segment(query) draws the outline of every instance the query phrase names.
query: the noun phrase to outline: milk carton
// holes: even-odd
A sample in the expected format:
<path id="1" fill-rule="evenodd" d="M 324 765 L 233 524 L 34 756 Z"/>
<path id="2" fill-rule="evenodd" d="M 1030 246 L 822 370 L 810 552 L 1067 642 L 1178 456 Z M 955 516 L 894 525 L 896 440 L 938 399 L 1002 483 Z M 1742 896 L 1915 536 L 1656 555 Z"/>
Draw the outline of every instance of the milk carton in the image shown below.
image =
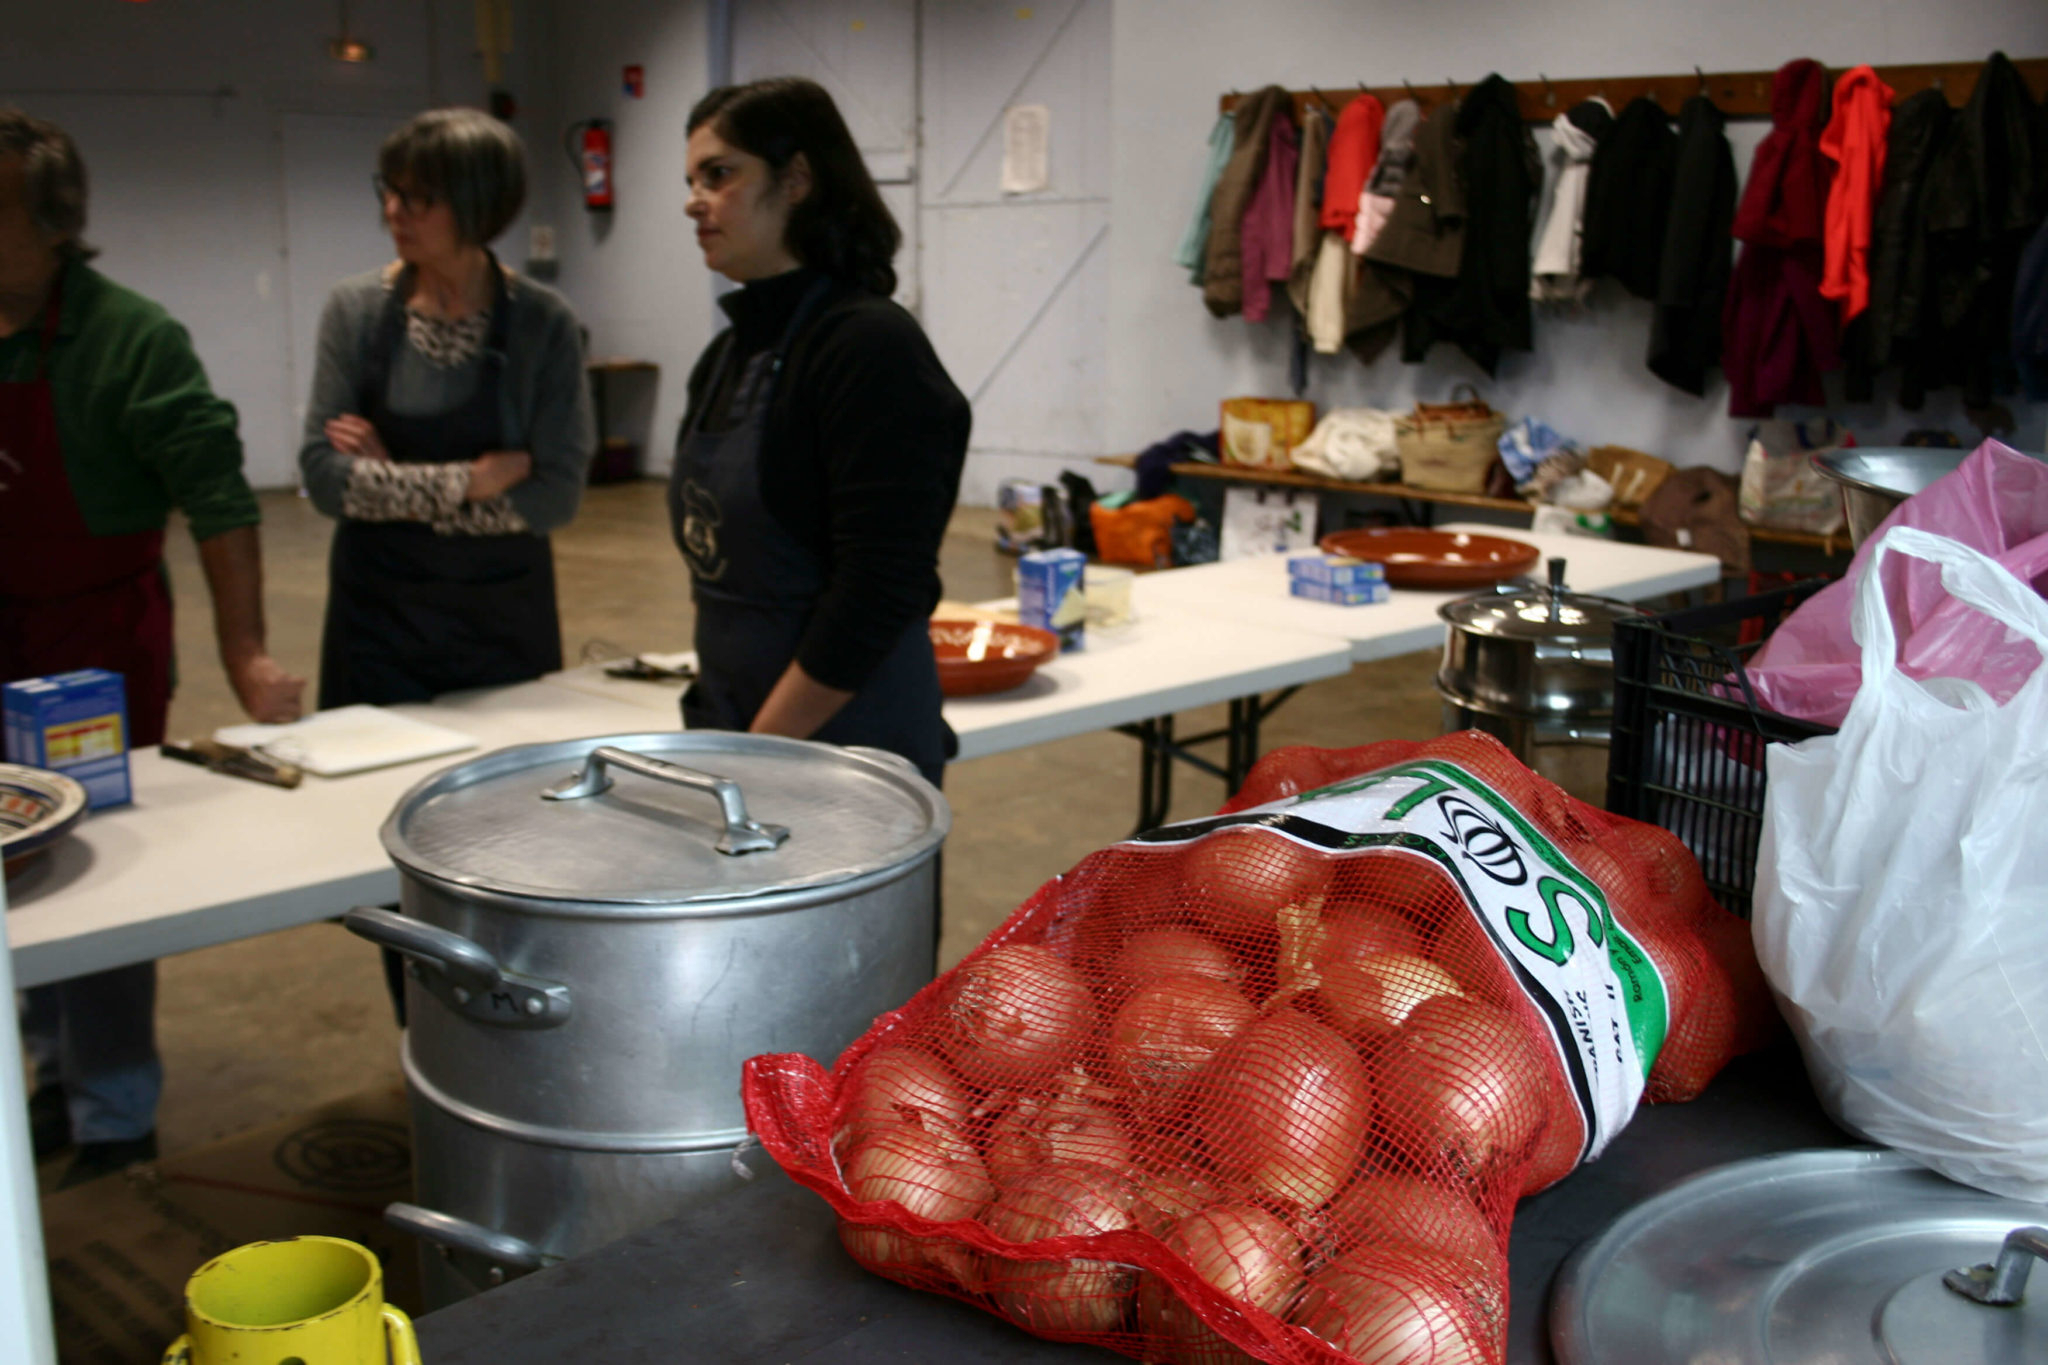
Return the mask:
<path id="1" fill-rule="evenodd" d="M 131 802 L 125 687 L 122 675 L 100 669 L 86 669 L 8 683 L 0 691 L 0 709 L 4 709 L 5 754 L 8 761 L 58 772 L 81 783 L 93 810 Z"/>
<path id="2" fill-rule="evenodd" d="M 1079 551 L 1067 547 L 1029 553 L 1020 557 L 1018 568 L 1019 619 L 1022 624 L 1050 630 L 1060 637 L 1062 652 L 1083 648 L 1086 605 L 1081 583 L 1087 558 Z"/>

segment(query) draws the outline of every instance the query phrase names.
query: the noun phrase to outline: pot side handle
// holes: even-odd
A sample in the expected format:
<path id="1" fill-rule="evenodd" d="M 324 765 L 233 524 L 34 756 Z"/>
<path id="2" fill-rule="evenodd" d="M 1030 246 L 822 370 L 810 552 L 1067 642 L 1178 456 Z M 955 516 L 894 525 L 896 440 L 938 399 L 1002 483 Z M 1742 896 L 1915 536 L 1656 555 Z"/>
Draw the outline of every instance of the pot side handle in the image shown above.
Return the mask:
<path id="1" fill-rule="evenodd" d="M 341 922 L 351 933 L 407 957 L 409 975 L 431 994 L 457 1012 L 480 1022 L 511 1028 L 551 1028 L 567 1022 L 572 1012 L 568 987 L 504 968 L 486 949 L 462 935 L 382 907 L 357 907 L 344 914 Z"/>
<path id="2" fill-rule="evenodd" d="M 492 1268 L 489 1278 L 491 1285 L 558 1263 L 564 1258 L 547 1254 L 521 1238 L 439 1211 L 404 1202 L 394 1202 L 386 1206 L 383 1217 L 387 1225 L 432 1244 L 447 1253 L 467 1253 L 488 1262 Z"/>
<path id="3" fill-rule="evenodd" d="M 566 801 L 597 795 L 609 790 L 614 782 L 607 769 L 614 766 L 654 779 L 709 794 L 719 802 L 725 827 L 715 846 L 720 853 L 731 855 L 773 850 L 790 836 L 787 827 L 755 821 L 749 816 L 741 788 L 736 781 L 607 745 L 590 751 L 580 774 L 545 789 L 541 794 L 545 801 Z"/>

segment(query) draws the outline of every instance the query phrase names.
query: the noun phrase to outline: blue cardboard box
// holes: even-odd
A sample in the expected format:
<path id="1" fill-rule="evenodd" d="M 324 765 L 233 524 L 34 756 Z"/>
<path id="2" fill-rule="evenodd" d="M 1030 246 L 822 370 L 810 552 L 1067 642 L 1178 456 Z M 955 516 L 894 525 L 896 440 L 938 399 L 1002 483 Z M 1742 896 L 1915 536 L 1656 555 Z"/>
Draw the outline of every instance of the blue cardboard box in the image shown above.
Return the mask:
<path id="1" fill-rule="evenodd" d="M 63 773 L 85 787 L 91 809 L 128 804 L 132 799 L 128 753 L 128 729 L 123 676 L 102 669 L 87 669 L 8 683 L 0 691 L 0 709 L 4 709 L 5 751 L 7 761 Z"/>
<path id="2" fill-rule="evenodd" d="M 1058 548 L 1021 555 L 1018 568 L 1020 623 L 1051 631 L 1060 637 L 1062 652 L 1083 648 L 1086 607 L 1081 585 L 1087 557 L 1073 548 Z"/>
<path id="3" fill-rule="evenodd" d="M 1381 563 L 1364 561 L 1336 555 L 1313 554 L 1291 557 L 1288 561 L 1289 578 L 1335 587 L 1351 587 L 1363 584 L 1385 582 L 1385 567 Z"/>
<path id="4" fill-rule="evenodd" d="M 1346 585 L 1322 583 L 1298 577 L 1290 577 L 1290 591 L 1293 596 L 1343 606 L 1352 606 L 1383 603 L 1390 600 L 1391 588 L 1383 581 L 1367 581 Z"/>

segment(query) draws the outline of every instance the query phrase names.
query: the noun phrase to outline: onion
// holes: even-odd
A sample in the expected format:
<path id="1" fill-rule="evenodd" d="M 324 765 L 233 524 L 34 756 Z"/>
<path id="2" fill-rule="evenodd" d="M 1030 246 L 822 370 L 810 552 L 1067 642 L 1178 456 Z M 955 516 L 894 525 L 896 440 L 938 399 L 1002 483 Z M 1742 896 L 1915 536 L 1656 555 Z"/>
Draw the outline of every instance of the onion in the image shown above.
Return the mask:
<path id="1" fill-rule="evenodd" d="M 1554 1112 L 1535 1148 L 1522 1181 L 1520 1194 L 1524 1196 L 1535 1193 L 1560 1181 L 1576 1169 L 1584 1143 L 1584 1122 L 1574 1105 Z"/>
<path id="2" fill-rule="evenodd" d="M 1091 992 L 1075 970 L 1042 947 L 1009 944 L 962 963 L 947 981 L 937 1006 L 946 1054 L 967 1078 L 987 1085 L 1028 1083 L 1068 1066 L 1096 1026 L 1096 1010 Z"/>
<path id="3" fill-rule="evenodd" d="M 1334 1250 L 1340 1254 L 1385 1242 L 1404 1241 L 1436 1248 L 1451 1256 L 1488 1265 L 1501 1258 L 1500 1238 L 1482 1211 L 1460 1187 L 1451 1187 L 1406 1173 L 1374 1171 L 1362 1175 L 1325 1210 L 1322 1220 Z"/>
<path id="4" fill-rule="evenodd" d="M 1085 1260 L 1028 1262 L 993 1256 L 983 1258 L 980 1285 L 1014 1321 L 1038 1330 L 1083 1333 L 1111 1332 L 1120 1325 L 1136 1285 L 1137 1271 L 1125 1265 Z M 1095 1235 L 1132 1227 L 1134 1194 L 1129 1182 L 1115 1173 L 1093 1168 L 1044 1167 L 1007 1185 L 981 1221 L 990 1232 L 1013 1243 L 1026 1244 L 1052 1237 Z"/>
<path id="5" fill-rule="evenodd" d="M 1484 1332 L 1466 1295 L 1445 1274 L 1446 1266 L 1424 1249 L 1394 1246 L 1378 1251 L 1357 1253 L 1313 1276 L 1291 1319 L 1343 1352 L 1359 1365 L 1485 1365 L 1505 1355 L 1504 1328 Z"/>
<path id="6" fill-rule="evenodd" d="M 1132 1154 L 1130 1138 L 1114 1109 L 1088 1096 L 1095 1089 L 1084 1073 L 1070 1072 L 1059 1091 L 1050 1096 L 1020 1095 L 990 1130 L 987 1152 L 987 1168 L 997 1181 L 1007 1183 L 1040 1167 L 1053 1164 L 1094 1165 L 1118 1171 L 1129 1166 Z"/>
<path id="7" fill-rule="evenodd" d="M 877 1129 L 905 1124 L 934 1132 L 963 1135 L 974 1105 L 970 1095 L 941 1060 L 917 1048 L 898 1045 L 878 1049 L 865 1060 L 844 1093 L 847 1097 L 833 1145 L 842 1156 Z"/>
<path id="8" fill-rule="evenodd" d="M 1168 1247 L 1183 1257 L 1203 1281 L 1238 1302 L 1283 1316 L 1303 1284 L 1301 1244 L 1295 1234 L 1269 1212 L 1252 1205 L 1232 1204 L 1208 1208 L 1181 1220 L 1162 1238 Z M 1140 1326 L 1165 1340 L 1173 1360 L 1184 1365 L 1219 1365 L 1251 1359 L 1201 1320 L 1164 1282 L 1149 1274 L 1142 1279 L 1137 1297 Z"/>
<path id="9" fill-rule="evenodd" d="M 1280 908 L 1319 896 L 1331 878 L 1328 856 L 1286 837 L 1260 828 L 1224 828 L 1194 842 L 1183 857 L 1180 874 L 1184 893 L 1207 925 L 1221 934 L 1243 937 L 1271 931 Z"/>
<path id="10" fill-rule="evenodd" d="M 844 1164 L 843 1175 L 847 1191 L 855 1200 L 892 1202 L 912 1216 L 940 1223 L 972 1218 L 984 1209 L 995 1192 L 980 1160 L 969 1150 L 963 1153 L 934 1136 L 912 1127 L 889 1127 L 874 1132 Z M 912 1236 L 892 1230 L 841 1222 L 841 1239 L 850 1253 L 867 1268 L 897 1275 L 929 1268 L 962 1283 L 970 1282 L 972 1258 L 964 1248 L 942 1238 Z"/>
<path id="11" fill-rule="evenodd" d="M 1350 1177 L 1372 1122 L 1375 1103 L 1370 1079 L 1352 1046 L 1338 1033 L 1295 1010 L 1283 1010 L 1254 1023 L 1226 1044 L 1200 1079 L 1197 1096 L 1199 1128 L 1218 1170 L 1285 1205 L 1308 1209 L 1326 1203 Z"/>
<path id="12" fill-rule="evenodd" d="M 1185 975 L 1161 977 L 1140 988 L 1116 1015 L 1110 1027 L 1108 1041 L 1109 1074 L 1150 1110 L 1168 1106 L 1229 1039 L 1252 1022 L 1258 1012 L 1233 985 L 1221 981 Z"/>
<path id="13" fill-rule="evenodd" d="M 1502 1009 L 1469 998 L 1437 996 L 1416 1007 L 1392 1044 L 1380 1054 L 1380 1123 L 1401 1151 L 1423 1164 L 1447 1155 L 1473 1176 L 1496 1163 L 1523 1154 L 1557 1104 L 1571 1102 L 1561 1091 L 1555 1063 L 1541 1051 L 1521 1020 Z"/>
<path id="14" fill-rule="evenodd" d="M 1109 972 L 1116 986 L 1129 990 L 1165 976 L 1194 976 L 1234 984 L 1241 976 L 1236 963 L 1227 951 L 1199 933 L 1183 929 L 1153 929 L 1133 934 L 1118 954 Z"/>
<path id="15" fill-rule="evenodd" d="M 1463 995 L 1457 980 L 1434 962 L 1417 954 L 1393 952 L 1334 962 L 1322 969 L 1318 1000 L 1328 1021 L 1348 1036 L 1363 1043 L 1378 1043 L 1394 1035 L 1416 1007 L 1432 997 Z"/>
<path id="16" fill-rule="evenodd" d="M 1393 910 L 1357 904 L 1343 883 L 1363 858 L 1340 865 L 1332 894 L 1322 899 L 1282 908 L 1277 917 L 1280 939 L 1274 972 L 1280 988 L 1268 1005 L 1284 1003 L 1321 985 L 1321 971 L 1329 964 L 1383 952 L 1421 952 L 1421 937 L 1411 923 Z"/>
<path id="17" fill-rule="evenodd" d="M 1162 1238 L 1181 1220 L 1205 1208 L 1228 1201 L 1224 1190 L 1200 1176 L 1181 1168 L 1137 1173 L 1134 1182 L 1134 1217 L 1143 1229 Z"/>

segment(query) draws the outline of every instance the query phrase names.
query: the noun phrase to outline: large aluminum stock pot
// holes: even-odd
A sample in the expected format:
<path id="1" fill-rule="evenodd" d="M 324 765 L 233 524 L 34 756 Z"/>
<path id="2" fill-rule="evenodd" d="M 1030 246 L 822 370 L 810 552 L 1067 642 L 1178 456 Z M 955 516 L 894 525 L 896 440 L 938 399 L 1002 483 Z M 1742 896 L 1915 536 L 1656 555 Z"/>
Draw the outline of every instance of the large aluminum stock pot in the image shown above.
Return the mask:
<path id="1" fill-rule="evenodd" d="M 426 1259 L 428 1299 L 435 1305 L 613 1240 L 735 1183 L 734 1154 L 747 1137 L 738 1087 L 743 1060 L 764 1051 L 797 1051 L 828 1060 L 934 975 L 935 859 L 951 820 L 942 795 L 894 755 L 773 737 L 672 731 L 507 748 L 431 776 L 402 798 L 381 831 L 401 875 L 401 913 L 363 908 L 346 917 L 350 930 L 407 956 L 407 1028 L 401 1055 L 413 1104 L 417 1205 L 394 1205 L 388 1215 L 441 1249 Z"/>

